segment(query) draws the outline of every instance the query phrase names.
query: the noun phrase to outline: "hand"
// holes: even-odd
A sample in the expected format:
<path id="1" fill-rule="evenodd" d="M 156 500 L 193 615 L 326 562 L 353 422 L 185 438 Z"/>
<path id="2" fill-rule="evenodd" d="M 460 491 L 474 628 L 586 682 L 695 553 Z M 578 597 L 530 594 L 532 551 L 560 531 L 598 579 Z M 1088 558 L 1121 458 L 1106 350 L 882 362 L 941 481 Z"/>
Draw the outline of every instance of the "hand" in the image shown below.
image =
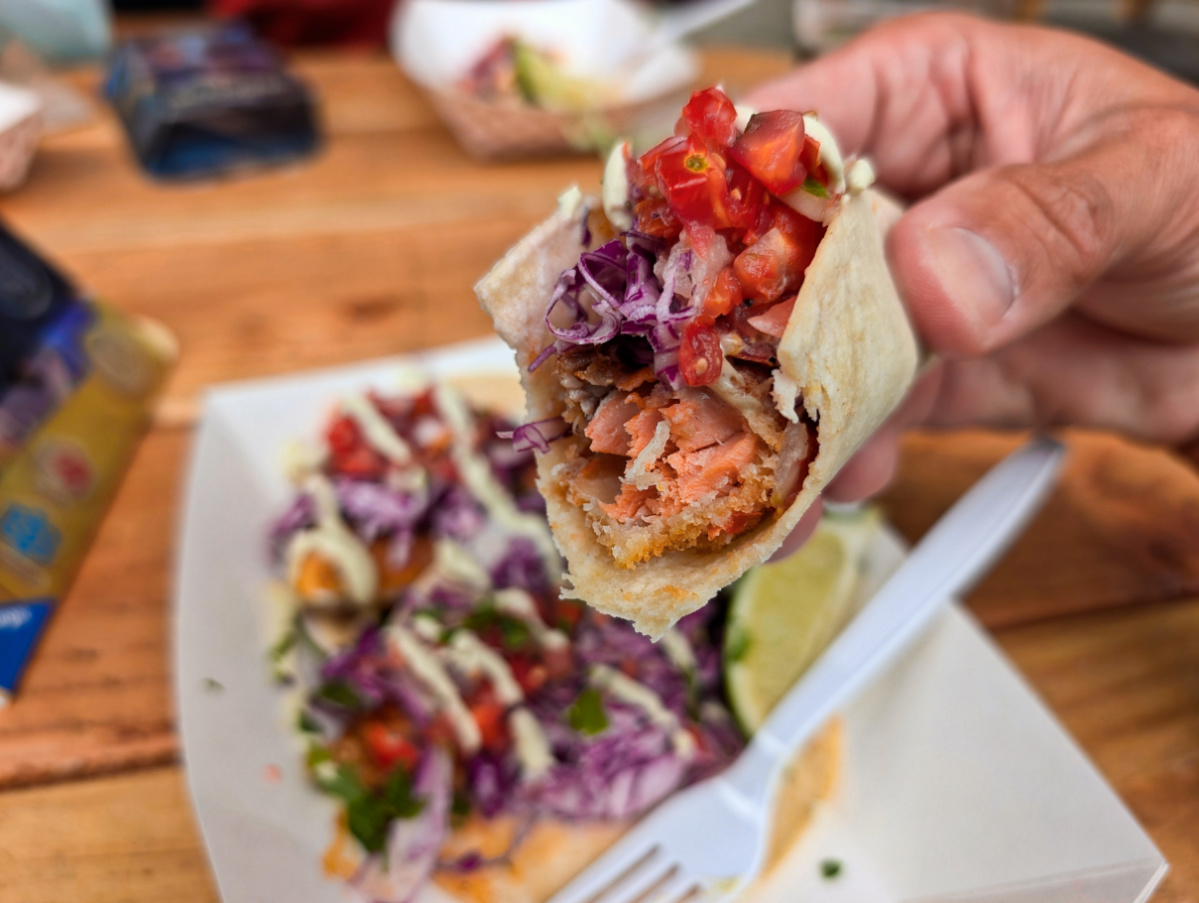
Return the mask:
<path id="1" fill-rule="evenodd" d="M 914 16 L 878 27 L 847 46 L 749 94 L 744 100 L 757 109 L 817 110 L 839 138 L 843 153 L 869 156 L 883 186 L 913 203 L 887 239 L 890 267 L 922 342 L 941 359 L 916 385 L 906 403 L 842 471 L 826 495 L 841 500 L 859 499 L 882 489 L 894 472 L 901 430 L 913 425 L 1055 426 L 1068 423 L 1117 429 L 1147 440 L 1182 443 L 1199 431 L 1199 92 L 1107 47 L 1067 33 L 995 23 L 955 14 Z"/>

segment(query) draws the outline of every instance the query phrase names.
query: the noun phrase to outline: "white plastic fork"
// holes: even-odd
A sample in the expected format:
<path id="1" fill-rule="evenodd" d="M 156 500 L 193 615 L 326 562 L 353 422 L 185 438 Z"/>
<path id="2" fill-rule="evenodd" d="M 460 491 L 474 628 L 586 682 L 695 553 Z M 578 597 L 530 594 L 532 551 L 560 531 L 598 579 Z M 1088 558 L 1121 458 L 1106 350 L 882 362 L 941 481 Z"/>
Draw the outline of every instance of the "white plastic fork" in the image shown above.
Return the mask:
<path id="1" fill-rule="evenodd" d="M 760 869 L 769 838 L 772 802 L 781 767 L 828 717 L 897 657 L 930 623 L 935 615 L 953 598 L 980 577 L 1013 540 L 1047 497 L 1065 450 L 1053 439 L 1036 438 L 1001 462 L 961 498 L 925 536 L 887 582 L 776 707 L 736 762 L 724 772 L 666 800 L 549 902 L 556 903 L 676 903 L 683 900 L 725 901 L 739 893 Z"/>

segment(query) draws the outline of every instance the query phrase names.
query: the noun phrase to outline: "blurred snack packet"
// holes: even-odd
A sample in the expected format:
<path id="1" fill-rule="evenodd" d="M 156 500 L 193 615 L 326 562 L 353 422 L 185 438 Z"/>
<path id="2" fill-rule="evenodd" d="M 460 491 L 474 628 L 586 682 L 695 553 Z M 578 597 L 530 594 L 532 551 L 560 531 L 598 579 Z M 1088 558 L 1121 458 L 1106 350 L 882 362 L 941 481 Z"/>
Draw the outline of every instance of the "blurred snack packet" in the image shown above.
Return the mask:
<path id="1" fill-rule="evenodd" d="M 154 404 L 176 356 L 174 339 L 159 325 L 109 309 L 82 296 L 66 279 L 0 224 L 0 708 L 8 701 L 24 672 L 49 615 L 70 584 L 150 420 Z"/>
<path id="2" fill-rule="evenodd" d="M 696 57 L 642 5 L 626 0 L 406 0 L 396 8 L 391 40 L 393 54 L 406 73 L 425 90 L 434 106 L 461 145 L 474 156 L 488 158 L 603 149 L 659 105 L 677 106 L 677 95 L 691 87 L 699 72 Z"/>
<path id="3" fill-rule="evenodd" d="M 313 97 L 305 84 L 285 69 L 281 57 L 243 25 L 229 24 L 134 38 L 116 48 L 103 91 L 121 117 L 136 157 L 149 174 L 168 179 L 196 178 L 248 167 L 288 162 L 314 153 L 319 143 Z"/>

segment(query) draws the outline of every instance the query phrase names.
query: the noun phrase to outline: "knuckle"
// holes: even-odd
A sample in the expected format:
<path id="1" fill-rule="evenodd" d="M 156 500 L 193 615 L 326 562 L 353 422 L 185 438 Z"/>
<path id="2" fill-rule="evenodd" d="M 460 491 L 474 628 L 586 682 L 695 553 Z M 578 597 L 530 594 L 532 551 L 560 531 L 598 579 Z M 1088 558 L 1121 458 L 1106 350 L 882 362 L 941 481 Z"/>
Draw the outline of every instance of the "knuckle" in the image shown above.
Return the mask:
<path id="1" fill-rule="evenodd" d="M 1053 168 L 1047 178 L 1030 167 L 1014 167 L 1010 174 L 1011 182 L 1023 197 L 1026 214 L 1025 227 L 1034 232 L 1046 248 L 1055 269 L 1072 281 L 1076 290 L 1090 283 L 1100 273 L 1111 256 L 1116 242 L 1118 226 L 1115 203 L 1106 185 L 1092 173 L 1080 167 L 1059 166 Z"/>

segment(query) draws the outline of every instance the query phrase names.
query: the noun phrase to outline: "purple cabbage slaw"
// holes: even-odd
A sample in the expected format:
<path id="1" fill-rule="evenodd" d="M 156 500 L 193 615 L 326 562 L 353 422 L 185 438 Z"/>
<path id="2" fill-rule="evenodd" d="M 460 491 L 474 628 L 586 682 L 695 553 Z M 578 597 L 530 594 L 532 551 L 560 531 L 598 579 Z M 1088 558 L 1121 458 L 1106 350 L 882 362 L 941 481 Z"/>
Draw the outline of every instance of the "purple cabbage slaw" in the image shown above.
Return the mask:
<path id="1" fill-rule="evenodd" d="M 413 818 L 392 817 L 384 850 L 366 853 L 351 883 L 368 899 L 403 902 L 438 868 L 459 872 L 491 866 L 496 861 L 469 852 L 441 861 L 437 858 L 454 809 L 465 806 L 481 817 L 512 816 L 529 825 L 544 816 L 570 821 L 625 819 L 638 815 L 681 786 L 723 768 L 740 750 L 744 742 L 722 703 L 718 637 L 709 606 L 683 620 L 676 628 L 689 642 L 697 663 L 693 673 L 683 670 L 664 651 L 628 626 L 578 605 L 573 623 L 558 624 L 569 634 L 569 667 L 528 692 L 524 703 L 549 742 L 553 765 L 537 780 L 524 780 L 514 748 L 455 754 L 447 782 L 437 759 L 444 747 L 426 741 L 411 777 L 411 792 L 420 798 L 420 810 Z M 300 728 L 325 759 L 363 724 L 382 711 L 397 712 L 422 735 L 438 718 L 439 707 L 428 687 L 390 652 L 385 633 L 390 625 L 413 626 L 417 618 L 433 618 L 443 634 L 495 620 L 494 591 L 517 588 L 533 596 L 548 623 L 557 606 L 558 588 L 536 543 L 497 524 L 464 484 L 448 475 L 429 472 L 422 486 L 419 481 L 332 477 L 339 513 L 350 530 L 366 545 L 382 542 L 398 568 L 411 561 L 416 544 L 451 540 L 483 567 L 489 588 L 470 587 L 427 566 L 419 581 L 388 594 L 377 611 L 360 621 L 353 641 L 327 654 L 300 640 L 316 660 L 307 670 Z M 623 670 L 655 692 L 696 741 L 696 755 L 686 760 L 674 748 L 670 731 L 652 722 L 645 712 L 609 693 L 600 694 L 607 725 L 595 733 L 582 731 L 565 716 L 590 688 L 587 670 L 596 664 Z M 527 499 L 534 464 L 532 452 L 496 437 L 507 424 L 476 413 L 477 452 L 489 461 L 493 475 L 521 510 L 537 509 Z M 302 491 L 270 530 L 271 547 L 279 563 L 291 535 L 314 526 L 314 503 Z M 506 621 L 488 639 L 510 660 L 547 654 L 519 632 L 510 649 Z M 547 446 L 558 424 L 545 421 L 512 430 L 513 435 L 530 426 Z M 613 272 L 589 261 L 587 273 L 597 283 L 617 284 Z M 312 613 L 296 617 L 303 626 Z"/>
<path id="2" fill-rule="evenodd" d="M 592 251 L 583 251 L 577 264 L 561 274 L 550 299 L 545 319 L 546 327 L 556 339 L 535 358 L 528 369 L 533 372 L 554 354 L 576 345 L 601 345 L 620 335 L 644 337 L 650 348 L 656 377 L 675 390 L 682 384 L 677 360 L 683 325 L 694 315 L 701 298 L 691 292 L 690 274 L 698 255 L 682 241 L 668 254 L 665 240 L 632 229 Z"/>

